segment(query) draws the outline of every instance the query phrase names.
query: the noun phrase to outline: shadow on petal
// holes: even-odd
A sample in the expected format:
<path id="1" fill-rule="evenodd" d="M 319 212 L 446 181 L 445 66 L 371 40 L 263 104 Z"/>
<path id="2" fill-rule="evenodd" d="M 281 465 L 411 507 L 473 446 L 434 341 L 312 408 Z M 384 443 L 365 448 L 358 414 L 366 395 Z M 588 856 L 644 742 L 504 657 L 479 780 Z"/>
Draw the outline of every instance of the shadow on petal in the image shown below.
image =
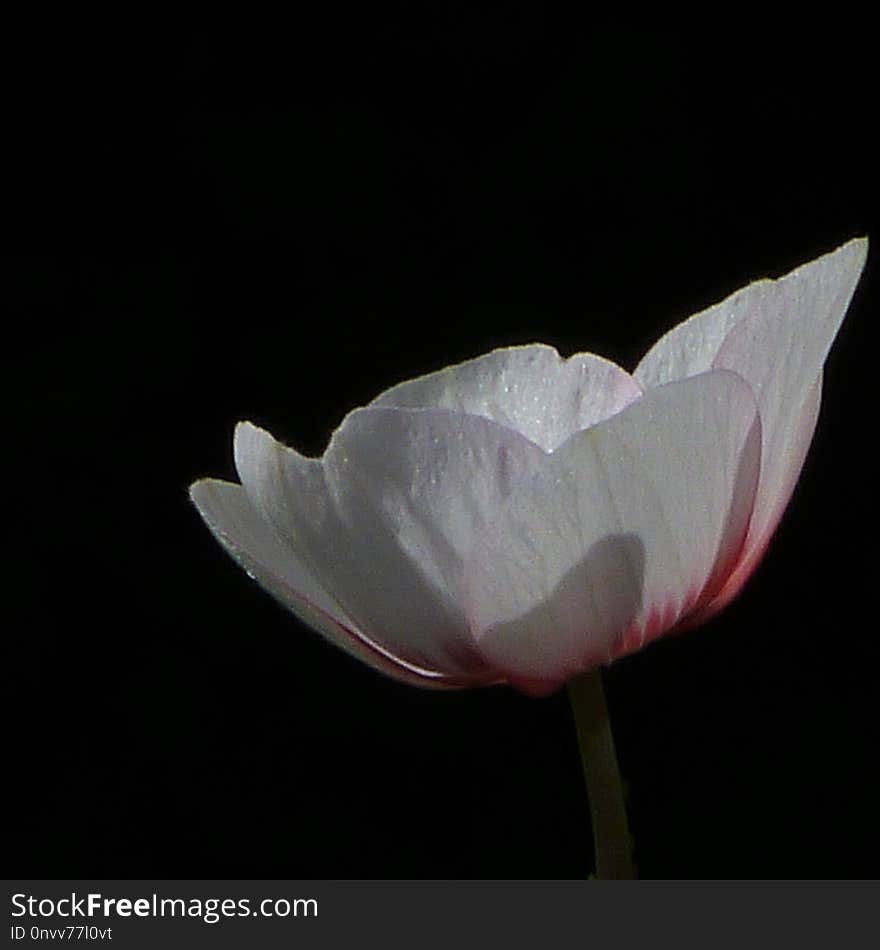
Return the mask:
<path id="1" fill-rule="evenodd" d="M 480 652 L 504 674 L 511 685 L 531 695 L 537 696 L 550 694 L 573 675 L 609 661 L 615 642 L 635 626 L 643 603 L 645 568 L 645 546 L 639 535 L 628 533 L 608 536 L 593 544 L 585 556 L 565 573 L 533 608 L 512 619 L 483 624 L 475 634 Z"/>

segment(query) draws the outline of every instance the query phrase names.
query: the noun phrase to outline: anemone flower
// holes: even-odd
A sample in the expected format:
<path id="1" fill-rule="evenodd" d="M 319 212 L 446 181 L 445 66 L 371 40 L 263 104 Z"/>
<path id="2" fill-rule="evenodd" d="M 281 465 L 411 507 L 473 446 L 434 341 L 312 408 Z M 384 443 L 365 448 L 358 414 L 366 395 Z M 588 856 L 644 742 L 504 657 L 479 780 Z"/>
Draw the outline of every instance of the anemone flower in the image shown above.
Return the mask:
<path id="1" fill-rule="evenodd" d="M 671 329 L 648 352 L 632 373 L 591 352 L 564 358 L 542 343 L 504 348 L 393 387 L 345 417 L 321 458 L 306 458 L 247 421 L 234 430 L 235 464 L 241 484 L 205 478 L 192 485 L 190 495 L 211 532 L 248 574 L 310 627 L 375 669 L 411 685 L 439 689 L 507 683 L 531 695 L 544 695 L 569 682 L 589 789 L 600 876 L 626 876 L 631 872 L 625 818 L 598 668 L 671 631 L 692 627 L 712 617 L 735 597 L 760 561 L 794 489 L 818 419 L 824 362 L 849 304 L 866 258 L 867 239 L 856 239 L 776 280 L 758 280 Z"/>

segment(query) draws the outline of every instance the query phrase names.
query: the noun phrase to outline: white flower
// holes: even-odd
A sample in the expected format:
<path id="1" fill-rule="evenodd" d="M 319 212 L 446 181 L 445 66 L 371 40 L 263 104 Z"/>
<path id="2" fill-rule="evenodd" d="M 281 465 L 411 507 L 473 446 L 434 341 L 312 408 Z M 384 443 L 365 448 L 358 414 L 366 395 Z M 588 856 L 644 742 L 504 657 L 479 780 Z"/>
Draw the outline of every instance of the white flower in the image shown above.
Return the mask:
<path id="1" fill-rule="evenodd" d="M 426 687 L 464 687 L 505 681 L 530 693 L 547 693 L 574 675 L 635 650 L 669 630 L 702 621 L 730 602 L 756 567 L 793 492 L 817 422 L 824 361 L 851 299 L 867 254 L 867 239 L 857 239 L 777 280 L 759 280 L 675 327 L 653 346 L 632 374 L 598 355 L 578 354 L 564 361 L 553 348 L 540 344 L 507 348 L 393 387 L 343 420 L 321 459 L 305 458 L 247 422 L 235 428 L 235 460 L 241 485 L 207 478 L 191 486 L 191 497 L 214 535 L 249 574 L 308 625 L 371 666 L 402 681 Z"/>

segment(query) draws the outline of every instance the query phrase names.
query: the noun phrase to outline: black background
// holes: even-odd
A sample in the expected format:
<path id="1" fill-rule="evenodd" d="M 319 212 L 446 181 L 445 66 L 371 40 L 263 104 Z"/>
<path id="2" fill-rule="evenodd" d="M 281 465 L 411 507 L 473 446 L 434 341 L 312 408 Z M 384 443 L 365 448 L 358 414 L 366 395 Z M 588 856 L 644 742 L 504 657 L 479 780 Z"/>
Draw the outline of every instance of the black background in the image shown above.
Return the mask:
<path id="1" fill-rule="evenodd" d="M 585 875 L 592 859 L 588 812 L 565 694 L 534 701 L 505 688 L 440 695 L 395 685 L 324 644 L 258 590 L 212 540 L 186 497 L 187 484 L 204 474 L 232 478 L 231 428 L 249 418 L 306 453 L 320 453 L 342 415 L 392 383 L 505 344 L 544 340 L 566 353 L 592 349 L 631 368 L 660 331 L 758 276 L 782 272 L 878 225 L 875 62 L 866 24 L 818 22 L 581 18 L 515 2 L 495 11 L 405 4 L 276 21 L 242 11 L 197 22 L 59 19 L 6 30 L 3 256 L 6 512 L 5 690 L 12 700 L 4 752 L 7 875 L 94 877 L 556 877 Z M 880 288 L 873 254 L 827 368 L 822 420 L 798 489 L 768 557 L 739 601 L 703 630 L 659 643 L 611 668 L 607 682 L 641 873 L 653 877 L 835 877 L 875 875 L 878 850 L 878 589 L 875 326 Z"/>

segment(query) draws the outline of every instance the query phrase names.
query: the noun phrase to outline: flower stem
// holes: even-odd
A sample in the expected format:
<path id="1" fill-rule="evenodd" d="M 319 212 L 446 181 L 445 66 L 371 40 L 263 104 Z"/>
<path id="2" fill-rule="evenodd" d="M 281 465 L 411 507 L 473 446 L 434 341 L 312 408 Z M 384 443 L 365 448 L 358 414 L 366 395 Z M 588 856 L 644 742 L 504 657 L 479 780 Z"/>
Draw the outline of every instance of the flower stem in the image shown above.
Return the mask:
<path id="1" fill-rule="evenodd" d="M 594 838 L 596 877 L 600 879 L 634 879 L 635 875 L 631 853 L 631 843 L 621 781 L 602 683 L 600 669 L 579 675 L 568 683 L 568 689 L 574 717 L 589 800 Z"/>

